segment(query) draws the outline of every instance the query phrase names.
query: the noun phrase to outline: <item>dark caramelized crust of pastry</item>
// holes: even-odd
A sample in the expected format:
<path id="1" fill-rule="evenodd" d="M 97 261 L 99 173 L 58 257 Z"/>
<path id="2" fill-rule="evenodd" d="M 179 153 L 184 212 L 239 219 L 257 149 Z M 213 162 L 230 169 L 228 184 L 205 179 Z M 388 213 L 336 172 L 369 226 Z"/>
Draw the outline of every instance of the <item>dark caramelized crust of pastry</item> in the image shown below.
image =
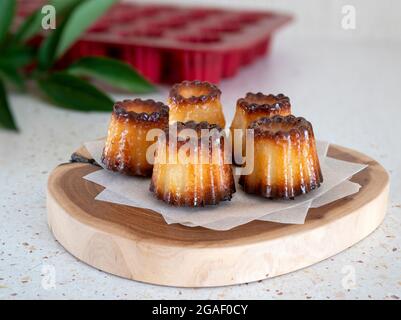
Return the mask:
<path id="1" fill-rule="evenodd" d="M 246 152 L 246 130 L 250 123 L 264 117 L 271 117 L 275 115 L 280 115 L 285 116 L 291 114 L 291 106 L 289 98 L 282 94 L 274 95 L 273 94 L 265 95 L 260 92 L 258 93 L 249 93 L 246 94 L 245 98 L 241 98 L 237 100 L 236 110 L 234 118 L 230 128 L 232 137 L 243 137 L 240 139 L 234 140 L 234 162 L 238 163 L 238 162 Z M 235 136 L 235 131 L 239 131 L 240 135 Z"/>
<path id="2" fill-rule="evenodd" d="M 122 118 L 127 119 L 138 122 L 145 123 L 150 123 L 159 121 L 168 118 L 169 114 L 169 109 L 166 105 L 161 102 L 157 102 L 151 99 L 143 100 L 138 98 L 133 100 L 125 100 L 116 102 L 113 108 L 113 114 L 120 119 Z"/>
<path id="3" fill-rule="evenodd" d="M 219 125 L 215 124 L 209 124 L 208 122 L 204 121 L 200 122 L 190 121 L 184 123 L 179 121 L 171 124 L 163 130 L 165 131 L 166 137 L 170 137 L 172 132 L 176 132 L 178 134 L 182 133 L 185 130 L 189 129 L 194 131 L 197 135 L 198 139 L 201 139 L 202 130 L 206 130 L 210 131 L 212 130 L 216 130 L 221 133 L 222 129 Z M 175 127 L 175 131 L 171 130 Z"/>
<path id="4" fill-rule="evenodd" d="M 104 150 L 102 156 L 102 161 L 105 165 L 107 169 L 129 175 L 142 176 L 151 176 L 153 165 L 146 160 L 146 153 L 148 148 L 155 142 L 146 140 L 147 133 L 152 129 L 159 129 L 164 130 L 168 123 L 169 110 L 167 106 L 162 103 L 151 100 L 146 100 L 136 99 L 134 100 L 126 100 L 118 102 L 114 106 Z"/>
<path id="5" fill-rule="evenodd" d="M 170 91 L 170 98 L 172 102 L 182 104 L 200 104 L 213 101 L 213 100 L 220 99 L 221 92 L 219 88 L 213 84 L 206 82 L 196 80 L 194 81 L 184 81 L 180 83 L 175 84 Z"/>
<path id="6" fill-rule="evenodd" d="M 170 123 L 191 121 L 200 122 L 205 121 L 212 124 L 217 124 L 223 128 L 225 127 L 225 121 L 220 100 L 221 92 L 218 87 L 208 82 L 196 81 L 184 81 L 174 85 L 170 92 L 168 102 L 170 109 Z"/>
<path id="7" fill-rule="evenodd" d="M 199 122 L 191 121 L 187 121 L 189 122 L 178 122 L 176 123 L 177 127 L 177 132 L 180 132 L 185 129 L 190 129 L 195 130 L 199 135 L 201 132 L 201 130 L 208 130 L 217 129 L 218 131 L 222 131 L 222 129 L 219 125 L 215 124 L 209 124 L 209 123 L 205 121 Z"/>
<path id="8" fill-rule="evenodd" d="M 265 95 L 261 92 L 255 93 L 248 92 L 244 98 L 240 98 L 237 102 L 237 106 L 241 107 L 246 113 L 253 113 L 257 112 L 264 113 L 265 117 L 274 115 L 278 114 L 283 115 L 291 113 L 291 106 L 290 101 L 288 97 L 282 94 L 274 95 L 273 94 Z"/>
<path id="9" fill-rule="evenodd" d="M 303 117 L 296 117 L 292 115 L 282 117 L 284 116 L 275 116 L 271 118 L 262 118 L 258 120 L 251 123 L 248 128 L 254 130 L 254 136 L 257 140 L 259 138 L 282 139 L 287 139 L 292 136 L 293 137 L 299 136 L 304 137 L 304 136 L 313 135 L 313 131 L 312 124 Z"/>
<path id="10" fill-rule="evenodd" d="M 224 137 L 224 133 L 218 125 L 211 125 L 206 122 L 198 123 L 192 121 L 184 123 L 179 122 L 170 126 L 170 132 L 166 132 L 166 138 L 162 143 L 161 138 L 158 144 L 150 189 L 150 191 L 154 193 L 155 197 L 171 205 L 177 206 L 200 207 L 207 205 L 215 205 L 222 201 L 230 200 L 235 190 L 235 185 L 231 165 L 225 162 Z M 177 142 L 177 137 L 184 129 L 191 129 L 196 134 L 195 145 L 192 146 L 197 149 L 195 157 L 190 159 L 190 151 L 180 152 L 180 149 L 188 140 Z M 209 147 L 206 150 L 206 158 L 201 158 L 201 134 L 202 130 L 214 130 L 215 128 L 220 135 L 215 140 L 213 135 L 208 138 Z M 173 155 L 165 151 L 172 146 L 177 146 L 177 153 Z M 177 125 L 176 136 L 171 133 L 171 127 Z M 216 148 L 212 148 L 216 141 L 218 143 Z"/>
<path id="11" fill-rule="evenodd" d="M 253 163 L 254 167 L 251 174 L 241 176 L 239 182 L 247 193 L 258 194 L 268 198 L 294 199 L 296 196 L 307 193 L 312 190 L 318 188 L 323 180 L 316 148 L 315 140 L 313 130 L 311 123 L 303 118 L 290 115 L 285 117 L 279 116 L 275 116 L 271 118 L 262 118 L 250 124 L 249 129 L 254 129 L 254 154 Z"/>
<path id="12" fill-rule="evenodd" d="M 175 143 L 176 147 L 179 148 L 184 145 L 191 141 L 193 142 L 195 137 L 196 139 L 196 148 L 200 148 L 202 144 L 205 149 L 209 149 L 209 152 L 212 152 L 212 148 L 218 144 L 219 148 L 224 146 L 226 135 L 222 128 L 216 124 L 210 124 L 204 121 L 199 123 L 192 121 L 184 122 L 177 122 L 169 125 L 165 130 L 165 135 L 167 138 L 168 143 Z M 196 134 L 196 137 L 192 135 L 188 135 L 187 129 Z M 229 158 L 229 153 L 225 155 Z M 211 157 L 211 154 L 207 155 Z M 176 130 L 171 130 L 174 128 Z M 171 134 L 173 133 L 177 135 Z"/>

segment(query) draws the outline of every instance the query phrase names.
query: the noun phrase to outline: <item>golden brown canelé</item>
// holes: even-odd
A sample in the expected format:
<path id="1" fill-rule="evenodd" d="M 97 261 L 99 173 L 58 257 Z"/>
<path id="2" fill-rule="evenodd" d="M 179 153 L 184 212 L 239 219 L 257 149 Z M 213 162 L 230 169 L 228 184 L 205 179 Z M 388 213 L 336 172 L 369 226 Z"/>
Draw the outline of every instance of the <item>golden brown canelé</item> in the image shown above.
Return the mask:
<path id="1" fill-rule="evenodd" d="M 268 198 L 275 198 L 292 199 L 297 196 L 308 192 L 319 187 L 323 179 L 318 158 L 313 130 L 311 123 L 301 117 L 297 117 L 290 115 L 285 117 L 279 116 L 275 116 L 271 118 L 262 118 L 250 124 L 249 128 L 254 130 L 254 153 L 253 170 L 251 174 L 247 175 L 241 175 L 239 182 L 243 187 L 245 192 L 253 194 L 258 194 Z"/>
<path id="2" fill-rule="evenodd" d="M 184 81 L 174 85 L 171 90 L 168 100 L 168 104 L 170 108 L 170 118 L 169 123 L 193 121 L 198 122 L 206 121 L 211 124 L 216 124 L 223 128 L 225 127 L 225 120 L 220 100 L 221 92 L 218 87 L 208 82 L 194 81 Z"/>
<path id="3" fill-rule="evenodd" d="M 260 92 L 254 93 L 248 92 L 245 97 L 237 100 L 236 110 L 230 129 L 231 135 L 235 144 L 234 151 L 234 162 L 238 163 L 235 159 L 240 159 L 243 154 L 245 157 L 246 143 L 246 130 L 250 124 L 252 122 L 265 117 L 270 117 L 277 115 L 285 116 L 291 114 L 291 106 L 289 98 L 282 94 L 274 95 L 272 94 L 266 95 Z M 234 130 L 240 130 L 235 136 L 234 134 Z"/>
<path id="4" fill-rule="evenodd" d="M 231 165 L 224 160 L 230 156 L 225 157 L 224 142 L 224 132 L 218 125 L 211 125 L 206 122 L 196 123 L 192 121 L 184 123 L 179 122 L 170 126 L 169 130 L 166 130 L 165 140 L 159 139 L 156 150 L 154 166 L 150 189 L 158 199 L 175 206 L 200 207 L 207 205 L 215 205 L 222 201 L 231 200 L 232 195 L 235 191 L 235 184 Z M 188 138 L 188 128 L 195 134 L 192 138 Z M 202 135 L 205 130 L 211 135 L 205 139 Z M 176 134 L 171 133 L 176 125 Z M 171 150 L 178 150 L 174 154 Z"/>
<path id="5" fill-rule="evenodd" d="M 154 141 L 146 141 L 147 132 L 152 129 L 159 129 L 164 130 L 168 123 L 168 107 L 162 103 L 151 100 L 146 100 L 136 99 L 134 100 L 125 100 L 121 102 L 117 102 L 114 106 L 105 145 L 102 156 L 102 161 L 109 170 L 115 171 L 129 175 L 138 176 L 151 176 L 153 165 L 147 161 L 146 155 L 148 147 L 154 143 Z"/>

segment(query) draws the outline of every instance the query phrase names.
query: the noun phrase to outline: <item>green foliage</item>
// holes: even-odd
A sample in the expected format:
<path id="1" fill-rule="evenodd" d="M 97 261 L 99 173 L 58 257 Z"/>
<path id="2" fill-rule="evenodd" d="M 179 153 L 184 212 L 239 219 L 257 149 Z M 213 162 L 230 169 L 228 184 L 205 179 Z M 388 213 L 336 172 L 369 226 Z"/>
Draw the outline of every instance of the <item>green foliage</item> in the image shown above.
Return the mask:
<path id="1" fill-rule="evenodd" d="M 104 82 L 113 87 L 129 91 L 135 93 L 147 93 L 155 90 L 154 86 L 145 79 L 127 64 L 116 60 L 102 57 L 84 57 L 73 64 L 66 70 L 68 73 L 80 76 L 90 77 Z"/>
<path id="2" fill-rule="evenodd" d="M 65 108 L 86 111 L 112 111 L 113 101 L 108 96 L 100 91 L 89 83 L 75 76 L 62 72 L 54 73 L 38 81 L 40 89 L 54 103 Z"/>
<path id="3" fill-rule="evenodd" d="M 14 0 L 1 0 L 0 3 L 0 45 L 4 42 L 7 37 L 10 27 L 12 23 L 16 8 L 16 1 Z"/>
<path id="4" fill-rule="evenodd" d="M 100 17 L 110 8 L 110 6 L 116 2 L 116 0 L 86 0 L 72 11 L 69 17 L 66 22 L 59 40 L 55 54 L 56 58 L 60 58 L 85 31 Z"/>
<path id="5" fill-rule="evenodd" d="M 47 33 L 39 48 L 35 50 L 26 43 L 40 32 L 43 15 L 40 8 L 31 14 L 19 27 L 14 34 L 9 34 L 16 9 L 16 0 L 0 0 L 0 127 L 12 130 L 17 130 L 8 102 L 5 84 L 9 84 L 21 90 L 26 89 L 26 80 L 33 80 L 41 92 L 48 100 L 61 107 L 81 111 L 108 111 L 112 109 L 113 101 L 109 96 L 92 85 L 87 79 L 92 78 L 106 83 L 116 88 L 125 90 L 135 93 L 147 93 L 155 90 L 154 86 L 145 79 L 128 64 L 108 58 L 94 57 L 85 57 L 74 63 L 65 70 L 55 72 L 53 68 L 56 63 L 91 25 L 109 9 L 118 0 L 50 0 L 49 3 L 55 7 L 57 15 L 57 28 Z"/>
<path id="6" fill-rule="evenodd" d="M 18 130 L 13 118 L 12 113 L 11 113 L 5 89 L 3 82 L 0 79 L 0 127 L 10 130 L 11 130 L 17 131 Z"/>

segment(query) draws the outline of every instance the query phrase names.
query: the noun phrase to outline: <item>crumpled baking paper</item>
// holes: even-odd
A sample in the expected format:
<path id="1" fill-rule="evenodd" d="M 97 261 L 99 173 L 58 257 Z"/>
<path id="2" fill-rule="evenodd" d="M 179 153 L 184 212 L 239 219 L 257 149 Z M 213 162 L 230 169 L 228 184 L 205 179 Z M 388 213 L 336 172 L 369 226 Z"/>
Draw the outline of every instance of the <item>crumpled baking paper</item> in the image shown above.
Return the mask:
<path id="1" fill-rule="evenodd" d="M 293 200 L 271 200 L 244 193 L 237 182 L 237 191 L 233 196 L 232 200 L 223 202 L 216 206 L 208 206 L 201 208 L 173 207 L 155 198 L 149 190 L 150 179 L 139 177 L 131 177 L 104 169 L 99 170 L 87 175 L 83 178 L 106 188 L 96 196 L 96 200 L 149 209 L 161 214 L 167 224 L 178 223 L 191 227 L 200 226 L 215 230 L 228 230 L 255 220 L 259 220 L 290 224 L 304 224 L 309 208 L 316 208 L 355 193 L 359 191 L 361 185 L 348 181 L 352 176 L 367 167 L 367 165 L 343 161 L 332 158 L 326 156 L 328 146 L 328 142 L 318 141 L 317 148 L 324 181 L 319 188 L 305 195 L 300 196 Z M 102 139 L 85 143 L 86 148 L 96 162 L 102 165 L 100 160 L 104 144 Z"/>

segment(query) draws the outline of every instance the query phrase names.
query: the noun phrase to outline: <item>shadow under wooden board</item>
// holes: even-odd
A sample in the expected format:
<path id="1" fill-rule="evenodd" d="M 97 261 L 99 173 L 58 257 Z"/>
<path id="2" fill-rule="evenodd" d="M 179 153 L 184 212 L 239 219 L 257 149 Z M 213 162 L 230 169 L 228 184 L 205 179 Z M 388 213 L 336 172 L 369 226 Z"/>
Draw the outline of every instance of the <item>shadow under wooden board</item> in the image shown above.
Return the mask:
<path id="1" fill-rule="evenodd" d="M 352 177 L 351 181 L 359 183 L 362 187 L 358 193 L 309 211 L 305 224 L 301 225 L 293 225 L 256 221 L 240 226 L 228 231 L 215 231 L 199 227 L 192 228 L 177 224 L 167 225 L 161 215 L 149 210 L 104 202 L 93 199 L 104 188 L 81 178 L 100 168 L 92 164 L 74 163 L 60 165 L 51 173 L 48 184 L 47 208 L 49 225 L 56 239 L 72 254 L 84 262 L 101 270 L 126 278 L 156 284 L 172 286 L 195 287 L 222 286 L 254 281 L 276 276 L 297 270 L 321 261 L 342 251 L 356 243 L 371 233 L 382 221 L 386 213 L 389 187 L 389 177 L 384 168 L 376 161 L 356 151 L 331 144 L 328 152 L 329 156 L 343 160 L 368 164 L 367 168 Z M 80 153 L 85 156 L 87 152 L 81 148 Z"/>

